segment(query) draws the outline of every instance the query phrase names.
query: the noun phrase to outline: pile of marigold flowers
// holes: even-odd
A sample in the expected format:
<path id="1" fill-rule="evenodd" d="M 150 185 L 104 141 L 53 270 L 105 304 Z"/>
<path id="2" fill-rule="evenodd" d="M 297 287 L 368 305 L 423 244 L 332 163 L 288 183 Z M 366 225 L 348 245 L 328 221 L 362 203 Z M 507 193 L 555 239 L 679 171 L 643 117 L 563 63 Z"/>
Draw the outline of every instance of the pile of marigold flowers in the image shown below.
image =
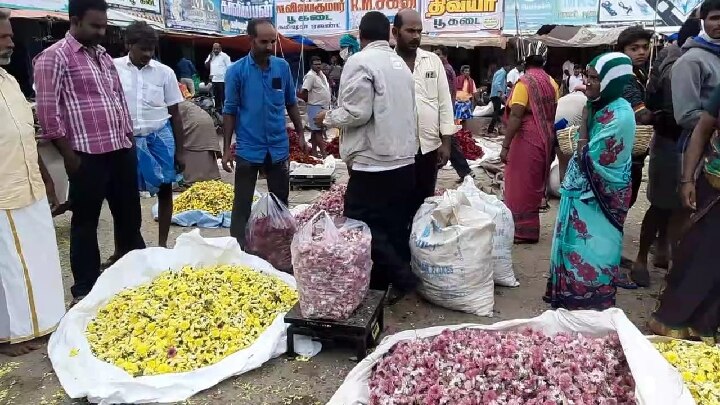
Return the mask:
<path id="1" fill-rule="evenodd" d="M 246 266 L 218 265 L 201 268 L 185 267 L 178 271 L 165 271 L 151 282 L 119 293 L 103 307 L 87 326 L 86 335 L 95 357 L 120 367 L 133 376 L 138 376 L 190 371 L 213 364 L 232 354 L 253 344 L 280 313 L 286 312 L 297 302 L 297 292 L 279 278 L 261 273 Z"/>
<path id="2" fill-rule="evenodd" d="M 676 340 L 660 342 L 654 344 L 667 361 L 677 369 L 698 405 L 720 404 L 720 350 L 717 346 Z"/>
<path id="3" fill-rule="evenodd" d="M 173 210 L 175 214 L 188 211 L 195 210 L 205 211 L 216 216 L 224 212 L 232 212 L 234 193 L 233 186 L 218 180 L 212 180 L 194 183 L 190 188 L 179 195 L 174 201 Z"/>
<path id="4" fill-rule="evenodd" d="M 617 335 L 613 334 L 600 338 L 592 338 L 577 334 L 560 333 L 552 336 L 532 330 L 494 332 L 475 329 L 462 329 L 455 331 L 446 330 L 434 337 L 399 342 L 374 368 L 370 381 L 370 404 L 511 404 L 515 405 L 578 404 L 635 404 L 634 392 L 635 384 Z"/>

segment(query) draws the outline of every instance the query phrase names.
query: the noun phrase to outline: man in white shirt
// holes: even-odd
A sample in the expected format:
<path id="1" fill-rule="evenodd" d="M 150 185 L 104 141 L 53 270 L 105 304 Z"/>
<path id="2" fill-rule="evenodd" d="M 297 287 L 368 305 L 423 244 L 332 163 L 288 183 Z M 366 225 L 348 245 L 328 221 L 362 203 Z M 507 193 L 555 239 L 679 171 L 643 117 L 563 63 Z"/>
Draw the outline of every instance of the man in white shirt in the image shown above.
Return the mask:
<path id="1" fill-rule="evenodd" d="M 584 78 L 582 73 L 581 66 L 576 64 L 573 70 L 573 74 L 569 77 L 568 82 L 568 92 L 571 93 L 575 91 L 579 86 L 584 86 Z"/>
<path id="2" fill-rule="evenodd" d="M 324 158 L 326 154 L 325 147 L 325 132 L 324 127 L 318 125 L 314 122 L 316 117 L 319 112 L 330 107 L 331 99 L 331 91 L 330 84 L 326 76 L 323 72 L 321 58 L 314 55 L 311 59 L 311 69 L 305 76 L 299 96 L 307 103 L 307 110 L 308 124 L 311 130 L 311 153 L 315 155 L 318 154 Z"/>
<path id="3" fill-rule="evenodd" d="M 212 84 L 213 91 L 215 102 L 215 107 L 218 112 L 222 113 L 225 97 L 225 74 L 228 68 L 231 64 L 231 59 L 227 54 L 223 52 L 220 43 L 214 43 L 211 54 L 206 59 L 205 66 L 210 72 L 210 77 Z"/>
<path id="4" fill-rule="evenodd" d="M 158 196 L 159 246 L 166 247 L 173 207 L 172 192 L 172 184 L 176 179 L 176 174 L 184 169 L 182 155 L 183 139 L 183 127 L 178 105 L 183 99 L 173 69 L 152 59 L 158 43 L 158 34 L 145 22 L 135 21 L 126 28 L 126 44 L 128 55 L 114 60 L 126 98 L 132 121 L 138 162 L 138 180 L 140 191 L 147 191 Z"/>
<path id="5" fill-rule="evenodd" d="M 457 130 L 454 120 L 454 112 L 444 65 L 436 54 L 420 49 L 422 26 L 422 18 L 415 9 L 403 9 L 396 14 L 392 31 L 396 41 L 395 51 L 405 62 L 413 74 L 418 122 L 420 149 L 415 157 L 416 185 L 416 210 L 420 207 L 426 198 L 434 195 L 437 179 L 438 169 L 446 164 L 450 156 L 452 137 Z"/>
<path id="6" fill-rule="evenodd" d="M 415 203 L 415 156 L 418 150 L 417 113 L 414 101 L 414 80 L 404 61 L 389 46 L 390 24 L 386 16 L 379 11 L 370 11 L 362 17 L 359 27 L 359 34 L 362 51 L 353 54 L 345 63 L 339 90 L 338 108 L 316 115 L 316 124 L 341 128 L 340 155 L 349 167 L 350 178 L 345 198 L 344 212 L 347 217 L 365 222 L 372 232 L 372 267 L 370 287 L 374 289 L 385 289 L 392 283 L 394 292 L 400 292 L 390 302 L 414 288 L 417 281 L 410 268 L 409 238 Z"/>
<path id="7" fill-rule="evenodd" d="M 583 111 L 587 103 L 587 97 L 584 93 L 586 85 L 582 84 L 576 86 L 574 91 L 558 99 L 555 118 L 555 129 L 560 130 L 570 126 L 581 126 Z M 558 157 L 560 173 L 560 182 L 564 177 L 565 173 L 570 156 L 562 154 L 558 147 L 556 147 L 556 154 Z"/>
<path id="8" fill-rule="evenodd" d="M 510 87 L 514 86 L 517 81 L 524 75 L 524 68 L 523 63 L 519 64 L 509 72 L 508 71 L 507 78 L 507 82 L 509 83 L 509 87 Z"/>

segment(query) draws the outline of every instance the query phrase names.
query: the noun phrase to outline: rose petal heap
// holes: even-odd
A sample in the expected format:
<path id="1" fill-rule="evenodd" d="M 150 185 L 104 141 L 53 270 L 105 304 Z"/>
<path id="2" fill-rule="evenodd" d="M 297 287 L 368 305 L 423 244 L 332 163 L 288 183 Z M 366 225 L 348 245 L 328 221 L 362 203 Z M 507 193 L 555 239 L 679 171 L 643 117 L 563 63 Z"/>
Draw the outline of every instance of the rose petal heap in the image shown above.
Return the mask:
<path id="1" fill-rule="evenodd" d="M 299 225 L 304 224 L 319 212 L 323 210 L 327 212 L 333 217 L 342 217 L 344 212 L 344 198 L 347 188 L 347 184 L 335 184 L 327 191 L 321 193 L 314 203 L 300 213 L 295 218 Z"/>
<path id="2" fill-rule="evenodd" d="M 456 331 L 446 330 L 434 337 L 400 342 L 375 366 L 370 381 L 370 404 L 512 404 L 517 405 L 574 404 L 635 404 L 634 393 L 635 384 L 616 333 L 599 339 L 565 333 L 549 336 L 534 330 L 494 332 L 475 329 L 461 329 Z"/>
<path id="3" fill-rule="evenodd" d="M 252 210 L 246 227 L 245 250 L 249 253 L 265 259 L 277 269 L 288 273 L 292 272 L 291 246 L 297 225 L 296 221 L 289 209 L 271 193 L 265 193 Z"/>
<path id="4" fill-rule="evenodd" d="M 326 152 L 330 155 L 334 156 L 336 158 L 340 158 L 339 146 L 339 142 L 340 138 L 336 137 L 326 144 Z"/>
<path id="5" fill-rule="evenodd" d="M 293 267 L 298 287 L 301 313 L 306 318 L 338 320 L 344 320 L 350 317 L 353 312 L 361 303 L 368 291 L 372 262 L 370 253 L 371 235 L 368 227 L 363 222 L 339 218 L 334 221 L 321 219 L 318 223 L 308 223 L 304 227 L 313 227 L 313 231 L 306 234 L 307 228 L 301 230 L 293 241 Z"/>
<path id="6" fill-rule="evenodd" d="M 471 160 L 475 160 L 481 158 L 484 154 L 482 148 L 476 144 L 474 138 L 473 140 L 472 133 L 468 130 L 461 130 L 455 134 L 455 137 L 459 148 L 462 152 L 466 159 Z"/>
<path id="7" fill-rule="evenodd" d="M 695 343 L 678 340 L 673 340 L 666 342 L 655 343 L 655 346 L 670 364 L 674 366 L 682 376 L 695 401 L 700 405 L 720 404 L 720 348 L 700 343 Z"/>
<path id="8" fill-rule="evenodd" d="M 298 163 L 313 164 L 321 163 L 321 161 L 301 149 L 300 146 L 297 132 L 291 129 L 287 128 L 287 132 L 289 140 L 289 149 L 290 153 L 289 158 L 290 161 L 294 161 Z"/>
<path id="9" fill-rule="evenodd" d="M 213 364 L 234 353 L 253 344 L 278 315 L 289 310 L 297 300 L 297 292 L 279 278 L 261 273 L 245 266 L 219 265 L 201 268 L 185 267 L 178 271 L 165 271 L 150 283 L 120 292 L 101 309 L 87 327 L 86 335 L 95 356 L 101 360 L 114 364 L 134 376 L 190 371 Z"/>
<path id="10" fill-rule="evenodd" d="M 216 216 L 223 212 L 228 212 L 232 211 L 234 192 L 233 186 L 218 180 L 212 180 L 195 183 L 187 190 L 182 193 L 174 200 L 173 209 L 173 214 L 194 210 L 205 211 Z"/>

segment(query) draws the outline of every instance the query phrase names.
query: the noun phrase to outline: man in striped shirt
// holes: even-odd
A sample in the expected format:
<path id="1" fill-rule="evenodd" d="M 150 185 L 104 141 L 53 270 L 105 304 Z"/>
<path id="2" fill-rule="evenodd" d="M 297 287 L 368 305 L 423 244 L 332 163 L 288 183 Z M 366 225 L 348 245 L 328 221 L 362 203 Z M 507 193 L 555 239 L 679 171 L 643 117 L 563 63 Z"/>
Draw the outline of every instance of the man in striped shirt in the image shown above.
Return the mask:
<path id="1" fill-rule="evenodd" d="M 141 215 L 137 181 L 137 164 L 133 144 L 133 129 L 123 90 L 113 60 L 99 43 L 104 37 L 107 25 L 107 3 L 103 0 L 69 0 L 70 30 L 63 39 L 48 48 L 35 59 L 34 68 L 38 118 L 45 138 L 51 140 L 62 156 L 70 182 L 69 199 L 72 205 L 70 260 L 75 283 L 71 290 L 76 303 L 89 293 L 99 275 L 100 259 L 97 236 L 97 228 L 103 201 L 107 198 L 114 220 L 116 249 L 121 255 L 135 249 L 143 249 L 145 245 L 140 233 Z"/>

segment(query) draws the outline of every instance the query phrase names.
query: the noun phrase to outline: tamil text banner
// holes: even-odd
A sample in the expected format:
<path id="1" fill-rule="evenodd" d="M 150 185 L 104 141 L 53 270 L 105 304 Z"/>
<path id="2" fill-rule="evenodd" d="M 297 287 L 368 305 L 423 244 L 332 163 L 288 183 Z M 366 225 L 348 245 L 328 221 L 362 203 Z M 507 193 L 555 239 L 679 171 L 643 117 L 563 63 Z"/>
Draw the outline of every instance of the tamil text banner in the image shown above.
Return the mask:
<path id="1" fill-rule="evenodd" d="M 250 20 L 254 18 L 260 18 L 271 19 L 273 16 L 273 5 L 272 0 L 253 0 L 249 1 L 237 0 L 221 0 L 221 30 L 223 34 L 230 35 L 243 35 L 247 33 L 247 25 Z"/>
<path id="2" fill-rule="evenodd" d="M 418 5 L 416 0 L 348 0 L 349 7 L 349 25 L 350 29 L 357 29 L 363 16 L 370 11 L 377 11 L 381 12 L 387 16 L 390 22 L 393 22 L 395 16 L 399 10 L 408 8 L 417 10 Z"/>
<path id="3" fill-rule="evenodd" d="M 275 0 L 276 21 L 277 29 L 281 34 L 298 35 L 329 34 L 341 32 L 347 30 L 346 18 L 346 5 L 345 0 L 324 1 L 320 0 Z"/>
<path id="4" fill-rule="evenodd" d="M 421 11 L 424 23 L 424 31 L 433 33 L 452 32 L 474 32 L 488 30 L 501 30 L 503 26 L 503 0 L 423 0 Z"/>
<path id="5" fill-rule="evenodd" d="M 166 6 L 164 9 L 165 21 L 168 28 L 190 31 L 216 33 L 220 31 L 220 0 L 164 0 Z"/>
<path id="6" fill-rule="evenodd" d="M 160 15 L 161 11 L 160 4 L 160 0 L 108 0 L 107 3 L 111 8 L 124 9 L 131 9 Z"/>

